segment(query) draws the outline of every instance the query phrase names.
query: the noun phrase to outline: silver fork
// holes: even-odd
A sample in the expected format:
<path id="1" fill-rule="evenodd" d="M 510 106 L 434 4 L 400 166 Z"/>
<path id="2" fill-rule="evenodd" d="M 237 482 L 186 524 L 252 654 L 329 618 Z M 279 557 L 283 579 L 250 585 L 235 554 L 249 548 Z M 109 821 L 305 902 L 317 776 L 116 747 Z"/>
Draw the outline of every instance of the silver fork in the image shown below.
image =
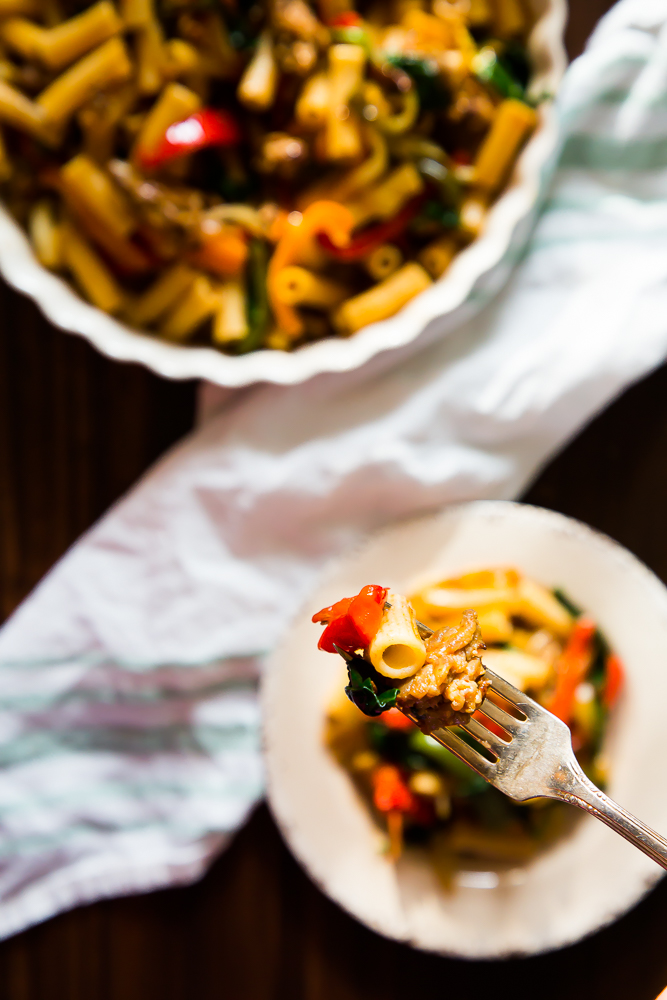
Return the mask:
<path id="1" fill-rule="evenodd" d="M 593 815 L 646 854 L 667 870 L 667 840 L 600 791 L 585 775 L 574 755 L 568 726 L 528 696 L 487 668 L 484 676 L 491 681 L 490 690 L 504 699 L 519 716 L 515 717 L 486 696 L 478 711 L 508 733 L 506 741 L 490 731 L 480 720 L 471 718 L 462 728 L 491 753 L 494 759 L 490 760 L 471 746 L 450 728 L 442 728 L 432 733 L 432 737 L 461 759 L 494 786 L 514 800 L 519 802 L 538 797 L 557 799 L 571 804 Z"/>

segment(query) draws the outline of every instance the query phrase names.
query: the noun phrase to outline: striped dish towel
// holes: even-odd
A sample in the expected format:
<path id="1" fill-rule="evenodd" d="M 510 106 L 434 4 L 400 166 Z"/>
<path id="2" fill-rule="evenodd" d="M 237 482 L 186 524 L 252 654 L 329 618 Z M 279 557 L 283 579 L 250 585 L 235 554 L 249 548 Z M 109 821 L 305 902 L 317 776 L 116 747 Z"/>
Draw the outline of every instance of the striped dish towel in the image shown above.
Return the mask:
<path id="1" fill-rule="evenodd" d="M 569 69 L 559 100 L 563 142 L 559 170 L 529 248 L 502 294 L 439 342 L 386 356 L 351 374 L 319 377 L 299 387 L 259 387 L 241 396 L 173 451 L 60 562 L 0 632 L 0 935 L 7 935 L 79 902 L 191 880 L 200 874 L 262 793 L 256 679 L 262 655 L 273 647 L 329 560 L 374 527 L 457 500 L 516 497 L 548 457 L 622 388 L 661 362 L 667 354 L 667 0 L 623 0 L 600 24 L 585 54 Z"/>

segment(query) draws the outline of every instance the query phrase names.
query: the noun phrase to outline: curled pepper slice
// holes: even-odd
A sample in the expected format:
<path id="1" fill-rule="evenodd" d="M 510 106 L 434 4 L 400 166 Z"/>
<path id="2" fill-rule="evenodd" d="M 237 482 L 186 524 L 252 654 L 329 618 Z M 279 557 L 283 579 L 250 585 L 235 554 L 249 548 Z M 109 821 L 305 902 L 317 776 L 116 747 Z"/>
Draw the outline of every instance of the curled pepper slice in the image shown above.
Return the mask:
<path id="1" fill-rule="evenodd" d="M 324 622 L 326 625 L 317 647 L 328 652 L 336 652 L 336 646 L 348 652 L 367 647 L 375 636 L 381 622 L 387 589 L 376 585 L 365 586 L 355 597 L 344 599 L 316 613 L 312 618 L 313 622 Z"/>
<path id="2" fill-rule="evenodd" d="M 315 237 L 323 233 L 334 247 L 343 248 L 348 244 L 354 224 L 354 217 L 348 208 L 337 202 L 319 199 L 308 206 L 303 213 L 294 212 L 289 215 L 282 233 L 270 261 L 267 274 L 267 286 L 272 310 L 279 328 L 291 337 L 297 337 L 303 332 L 303 322 L 295 308 L 280 301 L 276 279 L 282 269 L 290 264 L 306 263 L 313 254 Z"/>
<path id="3" fill-rule="evenodd" d="M 209 108 L 205 108 L 168 127 L 162 140 L 154 150 L 141 156 L 141 165 L 147 169 L 154 169 L 176 158 L 213 146 L 223 147 L 238 144 L 241 137 L 240 129 L 235 119 L 226 111 Z"/>
<path id="4" fill-rule="evenodd" d="M 426 195 L 422 194 L 410 200 L 394 217 L 383 223 L 368 228 L 343 246 L 338 246 L 323 232 L 319 234 L 318 240 L 323 249 L 338 259 L 344 261 L 350 261 L 361 260 L 373 250 L 385 243 L 394 241 L 405 229 L 411 221 L 418 213 L 424 203 Z"/>

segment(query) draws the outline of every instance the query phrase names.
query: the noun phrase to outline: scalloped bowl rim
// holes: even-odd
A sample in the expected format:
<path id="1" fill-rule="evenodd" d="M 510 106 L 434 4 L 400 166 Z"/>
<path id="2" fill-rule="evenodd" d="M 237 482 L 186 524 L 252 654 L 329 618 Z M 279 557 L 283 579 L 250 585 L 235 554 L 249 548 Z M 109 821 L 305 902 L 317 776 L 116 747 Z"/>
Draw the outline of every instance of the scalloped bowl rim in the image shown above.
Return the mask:
<path id="1" fill-rule="evenodd" d="M 540 125 L 520 156 L 506 190 L 490 210 L 484 232 L 454 260 L 446 275 L 418 296 L 392 318 L 368 326 L 349 338 L 326 338 L 290 352 L 262 350 L 238 357 L 228 356 L 212 348 L 173 344 L 129 327 L 83 300 L 66 281 L 50 272 L 36 260 L 24 231 L 0 204 L 0 271 L 10 286 L 32 298 L 49 321 L 61 330 L 83 336 L 102 353 L 119 361 L 138 362 L 169 379 L 201 378 L 221 386 L 239 387 L 258 382 L 296 384 L 324 372 L 346 372 L 360 366 L 381 352 L 402 347 L 417 338 L 432 321 L 444 319 L 467 300 L 476 282 L 503 260 L 518 226 L 531 212 L 538 200 L 544 172 L 556 149 L 558 131 L 555 110 L 551 101 L 540 106 Z M 529 45 L 537 71 L 531 86 L 539 92 L 554 93 L 564 72 L 566 57 L 562 42 L 566 13 L 565 0 L 543 0 L 543 11 L 530 34 Z"/>

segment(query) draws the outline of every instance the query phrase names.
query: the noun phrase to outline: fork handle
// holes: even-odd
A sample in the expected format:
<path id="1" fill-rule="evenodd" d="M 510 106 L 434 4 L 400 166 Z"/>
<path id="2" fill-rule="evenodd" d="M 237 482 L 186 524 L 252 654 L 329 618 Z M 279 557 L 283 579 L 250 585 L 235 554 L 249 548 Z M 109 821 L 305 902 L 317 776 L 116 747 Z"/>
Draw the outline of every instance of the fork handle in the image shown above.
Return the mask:
<path id="1" fill-rule="evenodd" d="M 577 775 L 578 780 L 570 785 L 570 789 L 561 788 L 557 797 L 593 815 L 642 851 L 663 868 L 667 870 L 667 840 L 633 815 L 602 792 L 582 772 Z"/>

